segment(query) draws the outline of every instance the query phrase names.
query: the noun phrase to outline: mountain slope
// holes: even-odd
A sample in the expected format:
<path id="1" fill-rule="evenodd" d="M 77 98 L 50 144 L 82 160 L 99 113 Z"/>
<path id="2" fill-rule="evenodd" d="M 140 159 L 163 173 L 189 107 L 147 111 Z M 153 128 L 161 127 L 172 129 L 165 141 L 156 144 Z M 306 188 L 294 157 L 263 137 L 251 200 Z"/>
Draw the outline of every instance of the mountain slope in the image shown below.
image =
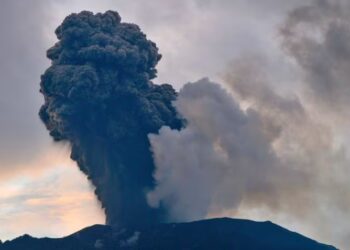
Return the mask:
<path id="1" fill-rule="evenodd" d="M 270 222 L 256 222 L 247 220 L 222 218 L 220 219 L 213 219 L 187 223 L 176 223 L 155 225 L 148 227 L 142 227 L 130 229 L 114 230 L 109 226 L 97 225 L 86 228 L 78 232 L 66 237 L 58 239 L 43 238 L 39 239 L 25 235 L 11 241 L 8 241 L 0 245 L 0 250 L 59 250 L 82 250 L 99 249 L 103 250 L 132 249 L 172 250 L 187 249 L 204 249 L 267 250 L 336 250 L 331 246 L 325 245 L 283 228 Z"/>

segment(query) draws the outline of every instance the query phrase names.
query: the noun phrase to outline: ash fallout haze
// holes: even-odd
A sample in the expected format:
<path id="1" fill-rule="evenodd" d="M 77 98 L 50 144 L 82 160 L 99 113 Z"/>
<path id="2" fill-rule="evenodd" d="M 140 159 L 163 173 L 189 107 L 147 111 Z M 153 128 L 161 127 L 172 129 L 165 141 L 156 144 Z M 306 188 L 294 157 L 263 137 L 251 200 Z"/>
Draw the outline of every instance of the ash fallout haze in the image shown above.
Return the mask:
<path id="1" fill-rule="evenodd" d="M 342 249 L 350 249 L 350 134 L 348 130 L 350 123 L 349 101 L 350 89 L 350 4 L 345 0 L 315 0 L 299 1 L 261 0 L 203 1 L 196 0 L 134 1 L 119 0 L 25 1 L 2 0 L 0 4 L 0 216 L 0 240 L 12 239 L 24 233 L 55 237 L 67 235 L 89 225 L 106 223 L 116 228 L 147 226 L 161 223 L 190 221 L 218 217 L 233 217 L 264 221 L 270 220 L 292 230 Z"/>

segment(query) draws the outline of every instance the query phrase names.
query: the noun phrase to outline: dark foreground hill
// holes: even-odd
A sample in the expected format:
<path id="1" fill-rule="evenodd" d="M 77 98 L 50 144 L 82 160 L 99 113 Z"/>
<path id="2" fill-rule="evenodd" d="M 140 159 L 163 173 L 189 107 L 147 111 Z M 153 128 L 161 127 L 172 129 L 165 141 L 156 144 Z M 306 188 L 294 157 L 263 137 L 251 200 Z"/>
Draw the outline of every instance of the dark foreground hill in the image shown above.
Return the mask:
<path id="1" fill-rule="evenodd" d="M 296 233 L 283 228 L 270 222 L 256 222 L 247 220 L 223 218 L 186 223 L 176 223 L 155 225 L 150 227 L 118 230 L 114 230 L 109 226 L 97 225 L 86 228 L 78 232 L 66 237 L 58 239 L 43 238 L 39 239 L 26 235 L 4 243 L 0 245 L 0 250 L 87 250 L 98 249 L 103 250 L 132 249 L 173 250 L 208 249 L 223 250 L 225 249 L 236 250 L 333 250 L 337 249 L 331 246 L 322 244 Z"/>

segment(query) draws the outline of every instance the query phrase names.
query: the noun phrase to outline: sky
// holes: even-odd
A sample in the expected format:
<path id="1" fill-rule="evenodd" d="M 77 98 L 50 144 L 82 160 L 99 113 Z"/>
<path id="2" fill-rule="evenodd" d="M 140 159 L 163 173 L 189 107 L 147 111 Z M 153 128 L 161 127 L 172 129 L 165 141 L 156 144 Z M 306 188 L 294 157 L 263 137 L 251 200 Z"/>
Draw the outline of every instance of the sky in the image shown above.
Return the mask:
<path id="1" fill-rule="evenodd" d="M 84 0 L 31 0 L 25 1 L 1 0 L 0 5 L 0 228 L 0 240 L 7 240 L 26 233 L 36 236 L 63 236 L 89 225 L 104 223 L 104 216 L 93 194 L 93 189 L 86 178 L 69 158 L 69 146 L 52 142 L 38 115 L 43 99 L 39 92 L 40 76 L 50 64 L 45 52 L 57 41 L 53 31 L 69 13 L 84 11 L 103 12 L 110 9 L 118 11 L 124 21 L 138 24 L 151 40 L 157 44 L 163 57 L 158 66 L 158 76 L 154 81 L 158 83 L 170 83 L 178 90 L 188 82 L 194 82 L 204 77 L 220 83 L 236 100 L 242 107 L 252 107 L 262 116 L 264 121 L 275 121 L 283 125 L 282 135 L 274 144 L 277 154 L 286 164 L 310 169 L 308 179 L 302 184 L 317 183 L 303 186 L 305 192 L 299 190 L 297 194 L 305 194 L 318 198 L 307 204 L 313 211 L 301 209 L 303 198 L 295 197 L 296 206 L 291 204 L 291 186 L 283 186 L 281 202 L 287 207 L 271 206 L 276 201 L 258 202 L 268 198 L 254 194 L 239 206 L 226 205 L 212 211 L 205 217 L 222 216 L 242 217 L 259 220 L 269 220 L 313 238 L 346 249 L 350 232 L 349 226 L 344 222 L 349 220 L 350 189 L 347 152 L 349 148 L 350 138 L 346 128 L 348 124 L 347 94 L 350 88 L 347 68 L 350 64 L 346 42 L 348 31 L 341 25 L 349 22 L 346 15 L 350 8 L 344 1 L 338 1 L 346 7 L 341 10 L 335 5 L 327 5 L 328 1 L 232 0 L 135 0 Z M 295 104 L 285 99 L 293 99 L 302 108 L 288 109 Z M 153 146 L 163 145 L 162 138 L 158 138 Z M 326 29 L 330 24 L 335 25 L 332 29 Z"/>

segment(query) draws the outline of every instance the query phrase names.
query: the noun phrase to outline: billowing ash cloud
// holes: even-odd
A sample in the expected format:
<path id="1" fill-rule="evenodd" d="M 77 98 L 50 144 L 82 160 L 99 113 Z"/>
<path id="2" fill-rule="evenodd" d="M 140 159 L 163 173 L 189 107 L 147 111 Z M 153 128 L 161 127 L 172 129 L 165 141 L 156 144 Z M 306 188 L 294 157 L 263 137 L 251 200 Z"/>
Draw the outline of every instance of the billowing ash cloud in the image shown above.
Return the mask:
<path id="1" fill-rule="evenodd" d="M 304 73 L 306 86 L 312 97 L 320 104 L 327 107 L 335 108 L 339 111 L 347 111 L 348 109 L 350 90 L 350 73 L 349 69 L 350 65 L 350 17 L 350 5 L 349 1 L 337 0 L 314 0 L 311 4 L 297 8 L 290 13 L 287 20 L 281 29 L 281 33 L 283 40 L 283 45 L 286 50 L 296 61 Z"/>
<path id="2" fill-rule="evenodd" d="M 315 118 L 297 96 L 283 96 L 272 89 L 268 84 L 268 79 L 264 75 L 261 64 L 246 59 L 235 63 L 236 67 L 230 70 L 225 79 L 227 90 L 217 84 L 205 79 L 185 85 L 180 91 L 177 99 L 174 103 L 178 111 L 187 120 L 187 127 L 179 131 L 164 126 L 157 135 L 149 135 L 157 168 L 154 176 L 157 182 L 156 188 L 148 193 L 148 202 L 153 207 L 166 206 L 173 221 L 189 221 L 217 215 L 236 215 L 246 211 L 269 211 L 275 215 L 274 219 L 281 215 L 297 221 L 303 218 L 301 225 L 314 225 L 313 231 L 327 239 L 337 238 L 337 244 L 346 244 L 348 237 L 349 223 L 340 221 L 331 211 L 336 211 L 343 218 L 349 218 L 350 200 L 348 158 L 342 146 L 336 145 L 335 138 L 330 127 Z M 317 227 L 320 221 L 329 225 L 337 224 L 340 229 L 335 234 L 332 228 Z M 343 195 L 337 195 L 340 189 Z"/>
<path id="3" fill-rule="evenodd" d="M 302 73 L 302 77 L 294 85 L 288 77 L 282 78 L 283 73 L 276 78 L 278 67 L 271 67 L 268 57 L 258 57 L 243 55 L 239 60 L 235 60 L 224 75 L 225 88 L 206 79 L 187 84 L 181 89 L 174 105 L 186 121 L 186 128 L 178 131 L 164 126 L 157 135 L 149 135 L 157 168 L 154 177 L 157 182 L 156 188 L 148 193 L 147 198 L 151 207 L 168 207 L 172 220 L 192 220 L 219 214 L 239 214 L 245 211 L 260 212 L 264 215 L 274 214 L 268 218 L 289 218 L 283 222 L 298 221 L 300 228 L 313 228 L 309 232 L 331 241 L 340 246 L 349 246 L 350 191 L 349 178 L 349 141 L 348 132 L 341 127 L 345 124 L 349 124 L 350 120 L 343 112 L 348 112 L 347 107 L 350 88 L 349 82 L 350 50 L 349 42 L 350 6 L 346 1 L 315 0 L 309 5 L 298 8 L 290 13 L 280 31 L 283 51 L 287 52 L 283 58 L 291 69 Z M 341 125 L 334 122 L 334 117 L 340 118 L 345 123 Z M 336 230 L 331 226 L 327 228 L 323 225 L 338 225 Z M 291 55 L 294 61 L 289 60 Z"/>
<path id="4" fill-rule="evenodd" d="M 268 63 L 261 58 L 241 58 L 233 64 L 225 77 L 225 83 L 237 100 L 257 112 L 265 122 L 271 124 L 277 129 L 273 133 L 277 137 L 271 145 L 280 162 L 280 166 L 296 171 L 301 175 L 296 179 L 289 174 L 282 178 L 296 184 L 291 188 L 287 186 L 275 186 L 279 195 L 265 195 L 262 200 L 253 195 L 242 202 L 239 213 L 244 214 L 244 210 L 260 209 L 265 216 L 272 212 L 275 221 L 280 216 L 286 218 L 284 224 L 294 220 L 304 231 L 306 227 L 309 234 L 313 234 L 320 238 L 331 242 L 339 247 L 348 246 L 350 227 L 348 221 L 343 218 L 350 218 L 350 185 L 348 180 L 350 176 L 348 146 L 339 139 L 344 133 L 340 130 L 333 130 L 333 122 L 323 110 L 324 106 L 316 105 L 307 98 L 299 93 L 281 95 L 271 87 L 271 84 L 282 84 L 272 82 L 269 76 L 276 73 L 267 71 L 265 67 Z M 324 227 L 324 225 L 337 225 L 337 230 L 331 227 Z"/>
<path id="5" fill-rule="evenodd" d="M 96 188 L 95 192 L 105 210 L 107 223 L 118 226 L 141 224 L 156 222 L 162 219 L 163 210 L 150 208 L 146 201 L 145 192 L 154 187 L 153 172 L 154 166 L 147 134 L 157 133 L 160 127 L 169 126 L 174 129 L 180 128 L 182 123 L 176 116 L 176 112 L 171 103 L 177 96 L 171 85 L 155 85 L 150 80 L 156 76 L 155 66 L 161 57 L 155 44 L 147 39 L 136 24 L 122 23 L 118 12 L 108 11 L 103 14 L 99 13 L 95 15 L 90 12 L 85 11 L 68 16 L 56 30 L 58 41 L 47 53 L 48 58 L 52 60 L 52 64 L 41 77 L 41 90 L 46 100 L 40 111 L 40 116 L 55 141 L 69 142 L 72 149 L 71 158 L 77 162 L 81 171 L 85 173 Z"/>
<path id="6" fill-rule="evenodd" d="M 158 184 L 155 190 L 148 194 L 148 200 L 151 205 L 157 207 L 161 204 L 170 209 L 170 214 L 174 220 L 190 220 L 203 218 L 211 212 L 227 209 L 237 209 L 243 199 L 258 199 L 263 202 L 267 203 L 272 200 L 277 201 L 282 189 L 292 192 L 305 186 L 308 175 L 304 170 L 289 168 L 287 164 L 279 159 L 273 145 L 281 134 L 282 125 L 270 119 L 253 109 L 242 110 L 230 94 L 219 85 L 211 82 L 207 79 L 203 79 L 197 82 L 186 84 L 179 93 L 179 97 L 175 103 L 177 110 L 185 117 L 188 124 L 186 128 L 180 131 L 165 127 L 161 129 L 159 135 L 149 135 L 152 145 L 156 163 L 158 167 L 155 176 Z M 302 112 L 297 102 L 289 102 L 281 100 L 287 109 L 297 113 Z"/>

